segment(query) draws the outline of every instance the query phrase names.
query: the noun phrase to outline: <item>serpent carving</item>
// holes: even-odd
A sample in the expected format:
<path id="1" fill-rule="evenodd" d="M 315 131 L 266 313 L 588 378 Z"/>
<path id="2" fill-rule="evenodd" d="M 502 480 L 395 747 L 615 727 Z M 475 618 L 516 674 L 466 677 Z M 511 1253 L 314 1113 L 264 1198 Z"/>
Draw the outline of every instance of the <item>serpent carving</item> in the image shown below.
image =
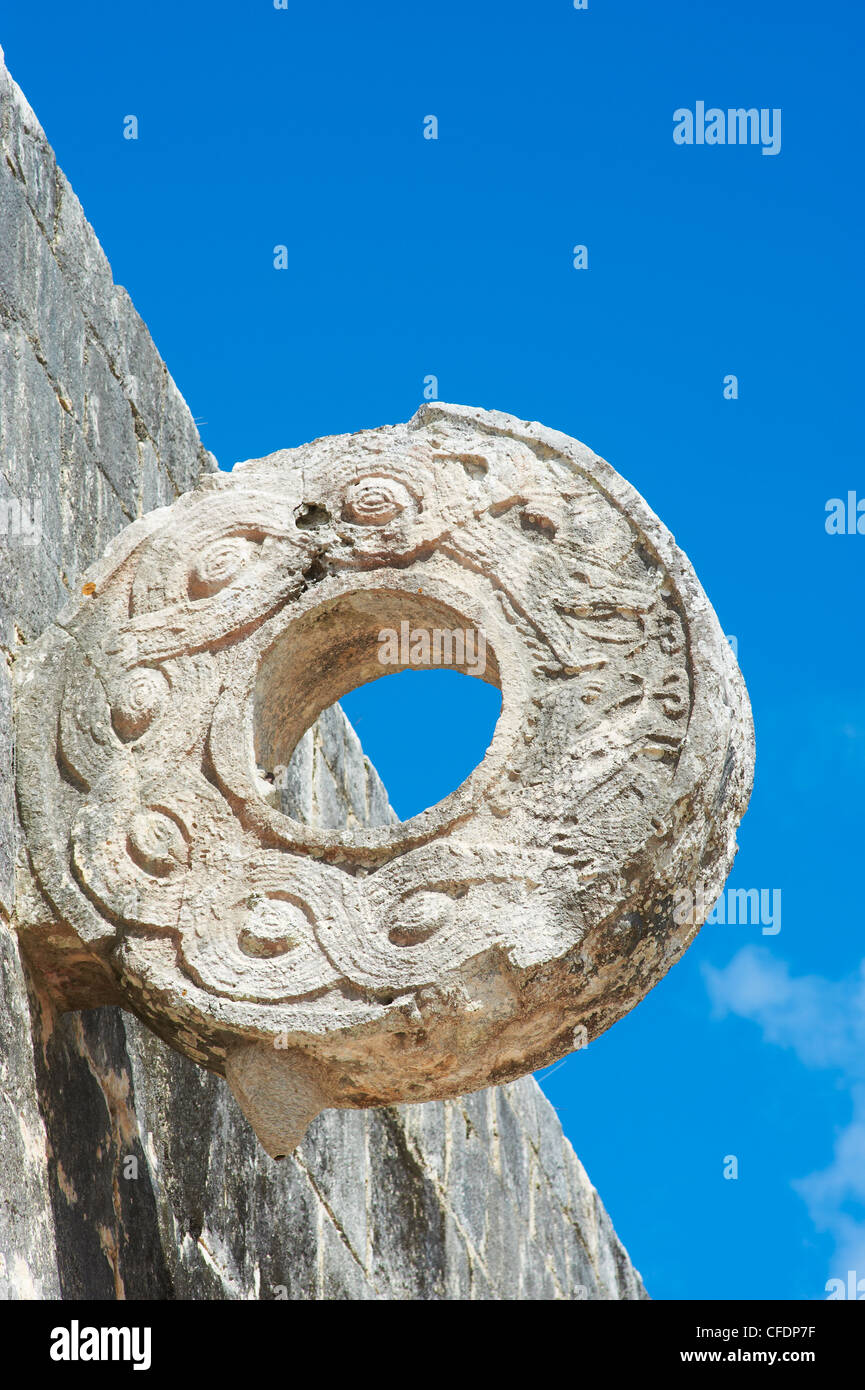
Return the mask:
<path id="1" fill-rule="evenodd" d="M 317 441 L 210 475 L 198 489 L 126 528 L 83 581 L 81 595 L 16 664 L 18 795 L 26 849 L 18 924 L 30 959 L 65 1009 L 120 1002 L 180 1051 L 225 1076 L 270 1154 L 286 1154 L 319 1109 L 447 1098 L 518 1077 L 573 1050 L 576 1028 L 590 1041 L 632 1008 L 680 956 L 700 926 L 675 921 L 674 891 L 701 883 L 709 907 L 727 878 L 753 775 L 753 733 L 744 681 L 687 558 L 638 494 L 607 464 L 574 439 L 500 413 L 432 402 L 406 424 Z M 487 678 L 502 690 L 503 708 L 485 759 L 451 796 L 403 824 L 335 831 L 305 825 L 282 813 L 273 779 L 319 714 L 355 686 L 383 675 L 378 634 L 407 622 L 415 629 L 466 629 L 484 634 Z"/>

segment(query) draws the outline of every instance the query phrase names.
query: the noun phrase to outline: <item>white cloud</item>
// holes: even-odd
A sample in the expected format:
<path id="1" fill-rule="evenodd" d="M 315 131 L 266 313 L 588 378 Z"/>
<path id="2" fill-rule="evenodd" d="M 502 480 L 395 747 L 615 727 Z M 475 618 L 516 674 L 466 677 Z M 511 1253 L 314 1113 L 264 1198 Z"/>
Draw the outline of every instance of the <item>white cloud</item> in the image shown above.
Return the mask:
<path id="1" fill-rule="evenodd" d="M 766 948 L 748 946 L 739 951 L 724 970 L 706 966 L 703 972 L 716 1017 L 734 1014 L 759 1024 L 768 1042 L 792 1050 L 805 1067 L 837 1070 L 851 1090 L 854 1117 L 837 1138 L 831 1165 L 792 1184 L 803 1199 L 818 1230 L 832 1233 L 836 1247 L 831 1276 L 844 1279 L 851 1268 L 865 1278 L 865 1222 L 860 1215 L 865 1203 L 865 960 L 858 975 L 836 982 L 817 976 L 792 977 L 788 964 L 775 958 Z"/>
<path id="2" fill-rule="evenodd" d="M 837 1244 L 832 1276 L 844 1278 L 848 1270 L 855 1270 L 860 1280 L 865 1278 L 865 1222 L 856 1218 L 845 1207 L 852 1203 L 865 1207 L 865 1086 L 854 1090 L 854 1119 L 838 1136 L 832 1162 L 827 1168 L 794 1183 L 794 1188 L 805 1201 L 818 1230 L 831 1232 Z"/>

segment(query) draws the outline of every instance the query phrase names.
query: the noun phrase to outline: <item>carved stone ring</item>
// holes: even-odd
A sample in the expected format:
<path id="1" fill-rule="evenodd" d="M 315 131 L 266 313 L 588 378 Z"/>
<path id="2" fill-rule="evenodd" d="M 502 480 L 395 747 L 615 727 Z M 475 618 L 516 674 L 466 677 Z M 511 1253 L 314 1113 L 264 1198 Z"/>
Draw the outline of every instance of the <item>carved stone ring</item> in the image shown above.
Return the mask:
<path id="1" fill-rule="evenodd" d="M 432 403 L 404 425 L 319 440 L 209 476 L 195 492 L 129 526 L 85 578 L 82 594 L 16 665 L 18 794 L 25 839 L 19 924 L 30 959 L 65 1009 L 117 1002 L 137 1014 L 171 1045 L 226 1078 L 268 1152 L 286 1154 L 322 1107 L 363 1107 L 457 1096 L 542 1067 L 602 1032 L 643 997 L 687 947 L 700 923 L 676 920 L 674 891 L 701 885 L 707 906 L 719 895 L 735 854 L 735 831 L 750 794 L 754 744 L 746 691 L 730 649 L 689 563 L 643 500 L 611 467 L 574 439 L 500 413 Z M 302 824 L 281 811 L 272 779 L 321 712 L 358 685 L 382 676 L 381 631 L 474 631 L 485 640 L 485 678 L 501 688 L 503 708 L 485 759 L 451 796 L 408 821 L 379 828 L 331 831 Z"/>

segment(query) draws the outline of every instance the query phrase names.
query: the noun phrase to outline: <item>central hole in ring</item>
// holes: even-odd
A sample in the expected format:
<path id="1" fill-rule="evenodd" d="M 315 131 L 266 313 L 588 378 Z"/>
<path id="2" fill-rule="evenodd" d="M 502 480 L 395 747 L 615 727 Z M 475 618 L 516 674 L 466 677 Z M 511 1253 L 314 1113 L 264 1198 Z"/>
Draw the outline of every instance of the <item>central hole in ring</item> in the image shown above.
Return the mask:
<path id="1" fill-rule="evenodd" d="M 254 751 L 262 794 L 271 805 L 296 819 L 328 829 L 392 824 L 444 799 L 464 781 L 485 756 L 501 709 L 500 676 L 496 655 L 483 629 L 442 600 L 400 589 L 374 589 L 341 596 L 298 618 L 265 654 L 256 679 L 253 711 Z M 345 698 L 356 732 L 337 703 Z"/>

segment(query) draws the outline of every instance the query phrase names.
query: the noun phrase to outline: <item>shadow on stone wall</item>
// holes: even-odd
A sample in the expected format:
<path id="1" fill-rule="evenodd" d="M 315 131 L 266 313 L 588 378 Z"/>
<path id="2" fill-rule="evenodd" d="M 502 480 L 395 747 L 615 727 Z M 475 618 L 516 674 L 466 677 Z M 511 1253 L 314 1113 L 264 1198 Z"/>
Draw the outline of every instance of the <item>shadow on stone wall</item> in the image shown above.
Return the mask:
<path id="1" fill-rule="evenodd" d="M 47 1136 L 49 1185 L 56 1238 L 56 1255 L 62 1296 L 67 1299 L 170 1298 L 175 1294 L 161 1244 L 154 1180 L 138 1132 L 133 1081 L 122 1011 L 112 1007 L 55 1017 L 50 1002 L 30 992 L 38 1098 Z"/>

